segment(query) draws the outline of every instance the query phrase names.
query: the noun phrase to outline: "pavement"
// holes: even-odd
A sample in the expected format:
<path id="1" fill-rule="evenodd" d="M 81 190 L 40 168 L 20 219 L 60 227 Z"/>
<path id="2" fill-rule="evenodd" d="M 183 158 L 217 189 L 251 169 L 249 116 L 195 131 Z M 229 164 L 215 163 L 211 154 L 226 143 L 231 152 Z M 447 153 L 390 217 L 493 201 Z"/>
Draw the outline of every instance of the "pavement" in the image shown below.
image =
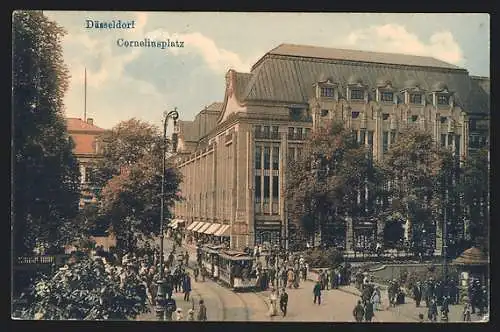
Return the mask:
<path id="1" fill-rule="evenodd" d="M 392 307 L 389 306 L 389 300 L 386 285 L 374 284 L 380 286 L 381 290 L 381 294 L 382 308 L 387 311 L 391 311 L 397 314 L 397 315 L 406 317 L 411 320 L 418 321 L 418 316 L 421 312 L 427 319 L 427 309 L 425 306 L 425 302 L 421 301 L 421 306 L 417 308 L 414 299 L 408 296 L 405 297 L 405 303 Z M 463 322 L 462 317 L 463 309 L 463 305 L 449 305 L 449 322 Z M 361 296 L 361 292 L 353 285 L 343 286 L 339 287 L 339 291 L 354 295 L 359 298 Z M 308 280 L 317 280 L 318 276 L 315 272 L 310 272 L 308 276 Z M 476 315 L 472 315 L 471 320 L 474 322 L 479 322 L 483 316 Z"/>
<path id="2" fill-rule="evenodd" d="M 270 291 L 236 293 L 226 287 L 222 286 L 207 278 L 205 282 L 195 282 L 192 276 L 192 291 L 191 296 L 195 301 L 195 312 L 197 312 L 199 299 L 204 299 L 207 307 L 208 321 L 261 321 L 284 322 L 298 321 L 305 322 L 354 322 L 352 311 L 360 297 L 360 291 L 353 286 L 343 286 L 338 289 L 322 291 L 322 305 L 313 304 L 313 289 L 317 274 L 309 271 L 308 280 L 301 282 L 298 289 L 287 289 L 289 300 L 287 316 L 283 317 L 280 311 L 277 316 L 270 317 L 268 313 L 269 309 L 269 299 Z M 418 322 L 418 314 L 423 313 L 427 318 L 427 307 L 416 308 L 413 299 L 407 298 L 406 303 L 395 307 L 390 307 L 385 285 L 381 285 L 382 305 L 380 310 L 375 312 L 374 322 Z M 460 322 L 463 306 L 450 306 L 449 322 Z M 182 307 L 186 317 L 187 311 L 193 303 L 183 301 L 183 293 L 173 294 L 178 305 Z M 196 247 L 192 245 L 182 245 L 181 251 L 187 250 L 190 256 L 190 265 L 194 266 L 196 258 Z M 139 316 L 137 320 L 156 320 L 154 310 L 150 313 Z M 165 254 L 169 253 L 171 249 L 170 239 L 165 239 Z M 479 321 L 481 317 L 473 315 L 473 321 Z"/>

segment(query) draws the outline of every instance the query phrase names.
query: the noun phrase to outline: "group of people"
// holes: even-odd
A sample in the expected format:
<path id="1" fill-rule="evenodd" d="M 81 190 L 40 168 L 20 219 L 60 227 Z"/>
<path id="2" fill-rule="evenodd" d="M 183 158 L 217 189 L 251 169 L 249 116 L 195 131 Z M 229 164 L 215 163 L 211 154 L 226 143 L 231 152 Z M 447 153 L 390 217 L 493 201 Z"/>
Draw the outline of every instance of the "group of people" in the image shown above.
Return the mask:
<path id="1" fill-rule="evenodd" d="M 196 320 L 203 321 L 207 320 L 207 311 L 203 300 L 199 300 L 198 313 L 195 318 L 194 301 L 189 297 L 192 290 L 190 273 L 186 270 L 189 264 L 189 255 L 187 251 L 176 254 L 176 245 L 166 258 L 164 256 L 163 273 L 163 279 L 160 283 L 160 253 L 158 248 L 152 248 L 148 245 L 133 253 L 125 254 L 122 259 L 122 265 L 128 267 L 125 271 L 136 271 L 138 277 L 143 283 L 150 305 L 161 305 L 165 310 L 162 315 L 165 320 Z M 188 310 L 186 319 L 180 306 L 179 308 L 173 296 L 174 293 L 183 293 L 183 300 L 187 302 L 192 301 L 192 308 Z M 157 297 L 158 288 L 158 284 L 162 284 L 161 285 L 165 298 Z M 123 274 L 123 282 L 128 274 Z M 195 270 L 195 282 L 197 277 Z"/>
<path id="2" fill-rule="evenodd" d="M 279 300 L 279 307 L 283 317 L 285 317 L 287 313 L 288 301 L 288 293 L 286 292 L 286 288 L 282 287 L 281 291 L 277 291 L 276 288 L 272 287 L 271 292 L 269 298 L 269 314 L 272 318 L 272 316 L 276 316 L 278 312 L 277 303 L 278 305 L 278 298 Z"/>

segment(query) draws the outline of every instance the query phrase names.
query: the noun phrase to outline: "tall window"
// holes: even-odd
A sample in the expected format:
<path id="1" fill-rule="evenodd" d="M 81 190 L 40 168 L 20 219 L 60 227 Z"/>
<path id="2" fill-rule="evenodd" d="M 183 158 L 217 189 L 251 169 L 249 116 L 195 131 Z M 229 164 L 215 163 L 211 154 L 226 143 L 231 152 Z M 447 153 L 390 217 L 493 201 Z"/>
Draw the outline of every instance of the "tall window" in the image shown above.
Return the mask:
<path id="1" fill-rule="evenodd" d="M 279 134 L 278 131 L 279 127 L 277 126 L 272 126 L 271 137 L 273 139 L 277 139 L 279 138 Z"/>
<path id="2" fill-rule="evenodd" d="M 294 127 L 289 127 L 288 130 L 288 139 L 294 139 L 294 135 L 295 129 Z"/>
<path id="3" fill-rule="evenodd" d="M 389 136 L 388 135 L 389 133 L 387 131 L 383 131 L 383 152 L 385 153 L 388 149 L 388 140 Z"/>
<path id="4" fill-rule="evenodd" d="M 390 143 L 391 145 L 395 143 L 396 139 L 396 133 L 395 131 L 391 131 L 391 143 Z"/>
<path id="5" fill-rule="evenodd" d="M 264 176 L 264 185 L 263 190 L 264 188 L 264 192 L 263 194 L 264 198 L 269 198 L 270 196 L 270 176 Z"/>
<path id="6" fill-rule="evenodd" d="M 264 169 L 268 170 L 269 168 L 270 170 L 270 147 L 264 147 Z"/>
<path id="7" fill-rule="evenodd" d="M 422 104 L 422 94 L 418 93 L 413 93 L 411 94 L 410 95 L 410 103 L 413 104 Z"/>
<path id="8" fill-rule="evenodd" d="M 321 112 L 321 117 L 324 117 L 328 116 L 329 112 L 329 110 L 327 109 L 322 109 Z"/>
<path id="9" fill-rule="evenodd" d="M 459 135 L 455 135 L 455 154 L 456 156 L 460 156 L 460 140 L 461 136 Z"/>
<path id="10" fill-rule="evenodd" d="M 264 138 L 270 138 L 270 126 L 264 126 L 263 129 Z"/>
<path id="11" fill-rule="evenodd" d="M 372 131 L 368 131 L 368 144 L 370 148 L 370 152 L 373 152 L 373 146 L 374 132 Z"/>
<path id="12" fill-rule="evenodd" d="M 454 134 L 448 134 L 448 146 L 451 147 L 453 146 L 454 138 Z"/>
<path id="13" fill-rule="evenodd" d="M 437 97 L 437 104 L 440 105 L 448 105 L 449 103 L 449 96 L 447 95 L 439 94 Z"/>
<path id="14" fill-rule="evenodd" d="M 261 169 L 262 167 L 262 161 L 261 157 L 262 147 L 258 146 L 259 147 L 255 147 L 255 169 Z"/>
<path id="15" fill-rule="evenodd" d="M 298 159 L 300 158 L 302 154 L 302 150 L 304 149 L 301 148 L 297 148 L 296 158 Z"/>
<path id="16" fill-rule="evenodd" d="M 362 89 L 351 89 L 350 92 L 350 99 L 353 100 L 360 100 L 364 99 L 364 94 Z"/>
<path id="17" fill-rule="evenodd" d="M 334 89 L 331 87 L 321 87 L 321 97 L 334 97 Z"/>
<path id="18" fill-rule="evenodd" d="M 446 134 L 441 134 L 441 146 L 444 147 L 446 146 Z"/>
<path id="19" fill-rule="evenodd" d="M 261 176 L 255 176 L 255 196 L 256 202 L 260 202 L 261 198 Z"/>
<path id="20" fill-rule="evenodd" d="M 274 170 L 278 170 L 279 168 L 279 147 L 273 147 L 272 164 L 272 169 Z"/>
<path id="21" fill-rule="evenodd" d="M 93 169 L 90 167 L 85 167 L 85 180 L 84 178 L 85 183 L 89 183 L 92 184 L 94 182 Z"/>
<path id="22" fill-rule="evenodd" d="M 366 137 L 366 130 L 360 130 L 360 133 L 359 142 L 361 145 L 365 145 Z"/>
<path id="23" fill-rule="evenodd" d="M 380 97 L 381 97 L 381 101 L 386 102 L 393 102 L 393 93 L 391 92 L 381 92 Z"/>
<path id="24" fill-rule="evenodd" d="M 311 129 L 310 128 L 306 128 L 305 131 L 305 138 L 308 138 L 310 135 Z"/>
<path id="25" fill-rule="evenodd" d="M 279 180 L 278 176 L 273 176 L 272 191 L 272 195 L 273 199 L 278 199 L 279 195 Z"/>
<path id="26" fill-rule="evenodd" d="M 287 156 L 289 160 L 295 160 L 295 148 L 291 147 L 293 148 L 288 148 L 288 156 Z"/>

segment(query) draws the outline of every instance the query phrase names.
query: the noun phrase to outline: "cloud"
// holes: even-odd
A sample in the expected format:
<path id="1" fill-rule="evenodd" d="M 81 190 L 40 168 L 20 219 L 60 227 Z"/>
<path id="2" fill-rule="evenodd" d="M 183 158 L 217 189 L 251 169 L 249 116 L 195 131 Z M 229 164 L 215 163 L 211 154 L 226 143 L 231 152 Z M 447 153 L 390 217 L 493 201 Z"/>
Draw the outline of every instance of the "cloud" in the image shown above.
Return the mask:
<path id="1" fill-rule="evenodd" d="M 352 48 L 362 48 L 366 50 L 386 52 L 401 53 L 424 56 L 430 56 L 457 65 L 464 65 L 465 61 L 462 50 L 454 38 L 453 34 L 448 31 L 439 31 L 431 35 L 428 42 L 422 40 L 415 34 L 408 31 L 404 26 L 397 24 L 386 24 L 384 25 L 377 25 L 366 28 L 353 31 L 349 34 L 344 42 L 344 46 Z"/>
<path id="2" fill-rule="evenodd" d="M 171 48 L 170 50 L 173 55 L 188 54 L 197 54 L 201 56 L 209 67 L 218 74 L 222 74 L 226 72 L 230 69 L 234 69 L 238 71 L 248 72 L 255 59 L 247 59 L 245 62 L 237 53 L 218 47 L 216 43 L 211 39 L 199 32 L 188 33 L 184 34 L 171 34 L 165 30 L 158 29 L 147 34 L 145 37 L 156 40 L 165 40 L 169 39 L 172 41 L 178 40 L 184 42 L 184 48 Z"/>

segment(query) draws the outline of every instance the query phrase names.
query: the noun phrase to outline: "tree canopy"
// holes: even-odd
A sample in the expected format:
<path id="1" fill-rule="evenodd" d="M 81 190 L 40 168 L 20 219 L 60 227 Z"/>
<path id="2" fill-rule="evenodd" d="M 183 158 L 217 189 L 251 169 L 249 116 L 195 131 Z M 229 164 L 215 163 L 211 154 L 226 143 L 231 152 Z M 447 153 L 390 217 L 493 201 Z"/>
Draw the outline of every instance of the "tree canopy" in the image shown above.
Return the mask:
<path id="1" fill-rule="evenodd" d="M 141 313 L 148 312 L 147 297 L 145 287 L 135 273 L 129 273 L 123 268 L 106 264 L 100 259 L 93 259 L 85 255 L 77 260 L 60 269 L 50 276 L 42 276 L 36 281 L 31 293 L 27 295 L 31 298 L 29 306 L 22 311 L 22 317 L 29 319 L 62 320 L 74 319 L 95 320 L 120 320 L 133 319 Z M 120 275 L 125 275 L 125 283 L 121 280 Z"/>
<path id="2" fill-rule="evenodd" d="M 329 127 L 318 129 L 305 144 L 303 157 L 290 162 L 288 167 L 290 175 L 287 183 L 286 194 L 291 219 L 310 234 L 328 222 L 343 223 L 345 214 L 363 217 L 372 217 L 375 211 L 374 201 L 381 175 L 376 165 L 371 161 L 368 148 L 360 145 L 350 131 L 344 128 L 343 123 L 335 122 Z M 364 194 L 367 187 L 371 195 L 367 201 Z M 358 194 L 362 197 L 358 201 Z"/>
<path id="3" fill-rule="evenodd" d="M 104 135 L 104 150 L 103 157 L 96 167 L 97 176 L 104 185 L 100 195 L 102 219 L 109 221 L 121 247 L 133 245 L 137 236 L 150 237 L 159 233 L 161 215 L 160 211 L 162 170 L 162 145 L 163 138 L 155 126 L 135 119 L 131 119 L 120 123 Z M 165 196 L 164 217 L 168 218 L 170 214 L 169 209 L 175 201 L 181 199 L 178 194 L 181 177 L 179 172 L 170 165 L 166 165 L 165 172 Z"/>
<path id="4" fill-rule="evenodd" d="M 13 150 L 14 166 L 14 215 L 13 222 L 15 255 L 29 254 L 39 244 L 51 250 L 59 247 L 72 237 L 72 232 L 65 232 L 69 227 L 63 227 L 77 215 L 79 196 L 79 173 L 77 161 L 72 153 L 73 145 L 67 133 L 63 110 L 63 98 L 68 86 L 69 75 L 62 56 L 61 40 L 65 33 L 63 29 L 45 17 L 41 11 L 16 11 L 13 15 L 13 88 L 14 146 Z"/>

